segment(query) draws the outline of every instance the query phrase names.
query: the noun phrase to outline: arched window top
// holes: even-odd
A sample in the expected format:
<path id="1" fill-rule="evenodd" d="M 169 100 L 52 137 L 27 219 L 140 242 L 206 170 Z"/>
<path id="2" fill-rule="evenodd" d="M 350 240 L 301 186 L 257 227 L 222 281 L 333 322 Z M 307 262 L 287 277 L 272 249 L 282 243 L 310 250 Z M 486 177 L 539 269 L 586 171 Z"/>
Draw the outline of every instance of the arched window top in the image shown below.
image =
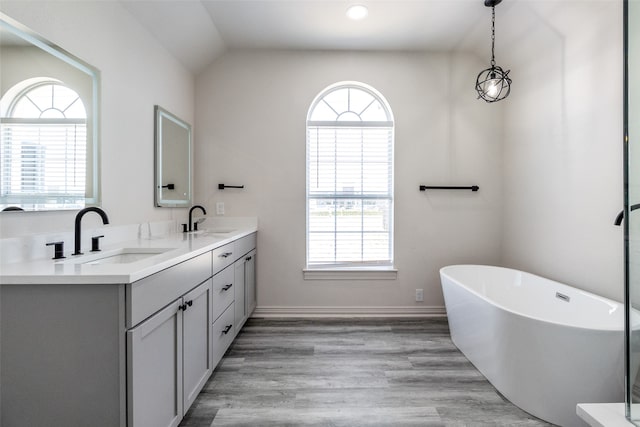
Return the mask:
<path id="1" fill-rule="evenodd" d="M 39 210 L 84 207 L 87 193 L 87 111 L 78 93 L 57 80 L 49 77 L 37 77 L 22 81 L 7 90 L 0 100 L 0 171 L 0 206 L 18 206 L 26 210 Z"/>
<path id="2" fill-rule="evenodd" d="M 328 125 L 334 125 L 338 122 L 357 123 L 362 126 L 369 124 L 376 126 L 383 124 L 387 126 L 393 124 L 393 117 L 388 104 L 382 95 L 370 86 L 357 82 L 341 82 L 328 87 L 318 95 L 311 105 L 308 115 L 308 123 L 321 126 L 324 122 Z"/>
<path id="3" fill-rule="evenodd" d="M 18 94 L 12 101 L 8 109 L 7 116 L 13 118 L 50 119 L 87 119 L 86 110 L 80 96 L 73 90 L 58 81 L 50 80 L 45 80 L 30 85 L 18 93 Z"/>

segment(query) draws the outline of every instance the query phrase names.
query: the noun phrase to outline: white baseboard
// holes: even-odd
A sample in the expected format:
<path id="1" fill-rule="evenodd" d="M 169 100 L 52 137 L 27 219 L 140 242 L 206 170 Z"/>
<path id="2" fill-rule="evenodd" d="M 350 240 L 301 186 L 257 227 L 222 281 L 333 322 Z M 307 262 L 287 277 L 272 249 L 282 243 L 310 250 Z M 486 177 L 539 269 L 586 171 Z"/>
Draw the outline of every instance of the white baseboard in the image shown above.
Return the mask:
<path id="1" fill-rule="evenodd" d="M 273 318 L 292 317 L 307 318 L 330 317 L 376 317 L 380 318 L 387 317 L 446 317 L 445 306 L 422 306 L 418 307 L 410 306 L 389 306 L 371 307 L 349 306 L 345 307 L 313 306 L 258 306 L 250 317 Z"/>

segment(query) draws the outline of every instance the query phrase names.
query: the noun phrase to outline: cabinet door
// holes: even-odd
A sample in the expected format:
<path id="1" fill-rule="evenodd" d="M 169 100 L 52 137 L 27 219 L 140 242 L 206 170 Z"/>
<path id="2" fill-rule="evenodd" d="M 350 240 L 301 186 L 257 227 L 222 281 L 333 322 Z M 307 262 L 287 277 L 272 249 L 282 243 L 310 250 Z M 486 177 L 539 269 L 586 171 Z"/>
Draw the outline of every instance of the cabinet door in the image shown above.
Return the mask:
<path id="1" fill-rule="evenodd" d="M 179 299 L 147 320 L 127 332 L 127 387 L 128 427 L 156 427 L 177 426 L 183 417 L 182 336 L 182 313 L 180 309 L 183 299 Z"/>
<path id="2" fill-rule="evenodd" d="M 235 333 L 237 334 L 243 325 L 246 319 L 245 287 L 244 285 L 245 281 L 245 258 L 242 258 L 234 263 L 234 267 L 235 271 L 234 275 L 235 291 Z"/>
<path id="3" fill-rule="evenodd" d="M 256 308 L 257 299 L 256 298 L 256 278 L 255 274 L 256 258 L 256 251 L 254 250 L 245 256 L 245 289 L 246 311 L 246 317 L 250 316 Z"/>
<path id="4" fill-rule="evenodd" d="M 211 336 L 212 312 L 212 280 L 210 279 L 183 296 L 183 382 L 184 398 L 183 407 L 185 413 L 193 402 L 209 377 L 212 371 Z"/>

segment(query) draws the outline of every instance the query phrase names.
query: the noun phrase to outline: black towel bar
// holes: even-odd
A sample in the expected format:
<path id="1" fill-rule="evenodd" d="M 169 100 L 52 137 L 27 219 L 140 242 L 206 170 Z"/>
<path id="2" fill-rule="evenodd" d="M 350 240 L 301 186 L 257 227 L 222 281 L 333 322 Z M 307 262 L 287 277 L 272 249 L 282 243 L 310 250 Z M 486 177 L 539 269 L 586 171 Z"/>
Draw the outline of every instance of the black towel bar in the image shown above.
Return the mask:
<path id="1" fill-rule="evenodd" d="M 479 190 L 479 186 L 475 185 L 471 186 L 430 186 L 420 185 L 419 189 L 421 190 L 419 191 L 425 191 L 428 189 L 450 190 L 470 190 L 474 192 L 478 191 Z"/>
<path id="2" fill-rule="evenodd" d="M 237 186 L 222 184 L 218 184 L 218 189 L 223 190 L 226 188 L 234 188 L 243 189 L 244 187 L 244 185 Z"/>

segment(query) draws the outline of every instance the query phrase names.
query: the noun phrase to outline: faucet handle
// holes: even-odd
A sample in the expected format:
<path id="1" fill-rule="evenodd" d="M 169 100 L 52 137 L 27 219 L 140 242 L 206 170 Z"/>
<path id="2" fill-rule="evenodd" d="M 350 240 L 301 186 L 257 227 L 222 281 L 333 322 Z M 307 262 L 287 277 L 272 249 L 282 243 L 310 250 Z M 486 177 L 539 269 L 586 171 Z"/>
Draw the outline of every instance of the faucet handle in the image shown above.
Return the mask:
<path id="1" fill-rule="evenodd" d="M 101 236 L 95 236 L 91 238 L 92 243 L 92 247 L 91 252 L 97 252 L 102 250 L 99 247 L 99 239 L 104 237 L 104 235 L 99 235 Z"/>
<path id="2" fill-rule="evenodd" d="M 62 241 L 58 242 L 54 242 L 46 243 L 46 246 L 54 246 L 54 256 L 52 259 L 56 260 L 59 259 L 63 259 L 65 258 L 64 253 L 64 243 L 65 242 Z"/>

